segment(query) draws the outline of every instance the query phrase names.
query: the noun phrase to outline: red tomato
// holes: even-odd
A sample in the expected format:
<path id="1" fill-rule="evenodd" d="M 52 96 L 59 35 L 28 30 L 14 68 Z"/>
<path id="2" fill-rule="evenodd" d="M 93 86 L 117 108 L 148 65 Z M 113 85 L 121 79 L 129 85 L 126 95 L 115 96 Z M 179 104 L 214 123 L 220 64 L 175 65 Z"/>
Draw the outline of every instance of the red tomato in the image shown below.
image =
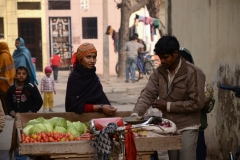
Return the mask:
<path id="1" fill-rule="evenodd" d="M 25 141 L 25 136 L 21 137 L 22 139 L 22 141 Z"/>
<path id="2" fill-rule="evenodd" d="M 49 141 L 52 142 L 54 142 L 54 139 L 51 137 L 49 137 Z"/>
<path id="3" fill-rule="evenodd" d="M 54 134 L 53 137 L 54 141 L 55 140 L 57 139 L 57 135 Z"/>

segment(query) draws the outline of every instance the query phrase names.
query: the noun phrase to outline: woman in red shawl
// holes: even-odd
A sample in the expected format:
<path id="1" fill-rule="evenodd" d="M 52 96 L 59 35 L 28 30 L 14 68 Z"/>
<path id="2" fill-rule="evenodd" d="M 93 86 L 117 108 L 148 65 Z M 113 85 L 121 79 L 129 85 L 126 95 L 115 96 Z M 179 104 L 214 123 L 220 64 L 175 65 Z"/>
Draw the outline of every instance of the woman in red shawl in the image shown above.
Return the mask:
<path id="1" fill-rule="evenodd" d="M 66 112 L 77 112 L 75 113 L 92 112 L 101 111 L 108 115 L 112 115 L 116 112 L 117 108 L 112 107 L 108 99 L 103 91 L 103 89 L 98 77 L 95 72 L 97 71 L 95 65 L 96 63 L 97 51 L 92 43 L 84 43 L 79 46 L 72 61 L 74 62 L 74 69 L 72 73 L 68 78 L 66 95 L 65 102 L 65 108 Z"/>

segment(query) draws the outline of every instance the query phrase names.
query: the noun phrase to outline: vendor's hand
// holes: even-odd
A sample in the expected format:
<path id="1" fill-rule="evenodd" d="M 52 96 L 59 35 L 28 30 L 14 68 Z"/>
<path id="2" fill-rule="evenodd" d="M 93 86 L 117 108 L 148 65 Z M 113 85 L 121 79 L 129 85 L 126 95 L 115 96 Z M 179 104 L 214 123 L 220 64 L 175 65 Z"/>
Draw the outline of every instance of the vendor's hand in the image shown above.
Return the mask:
<path id="1" fill-rule="evenodd" d="M 159 99 L 155 100 L 152 104 L 152 107 L 155 108 L 156 108 L 163 111 L 164 110 L 166 110 L 167 106 L 167 102 L 165 100 L 161 99 Z"/>
<path id="2" fill-rule="evenodd" d="M 54 91 L 54 94 L 56 94 L 56 91 Z"/>
<path id="3" fill-rule="evenodd" d="M 117 108 L 115 108 L 109 105 L 103 105 L 102 110 L 102 112 L 106 114 L 107 115 L 112 115 L 116 112 Z"/>
<path id="4" fill-rule="evenodd" d="M 138 117 L 138 113 L 132 113 L 130 117 Z"/>
<path id="5" fill-rule="evenodd" d="M 11 115 L 12 118 L 15 118 L 16 117 L 16 113 L 14 111 Z"/>

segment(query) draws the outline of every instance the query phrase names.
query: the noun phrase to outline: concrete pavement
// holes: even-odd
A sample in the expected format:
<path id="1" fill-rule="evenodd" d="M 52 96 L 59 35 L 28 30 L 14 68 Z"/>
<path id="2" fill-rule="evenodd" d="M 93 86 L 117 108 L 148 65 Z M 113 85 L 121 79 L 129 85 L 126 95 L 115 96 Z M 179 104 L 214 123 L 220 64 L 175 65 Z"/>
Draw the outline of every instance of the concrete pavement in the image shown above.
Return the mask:
<path id="1" fill-rule="evenodd" d="M 145 77 L 137 82 L 135 83 L 126 83 L 125 84 L 124 79 L 118 79 L 117 76 L 111 76 L 107 79 L 102 78 L 102 77 L 103 76 L 99 75 L 101 83 L 102 83 L 103 87 L 103 89 L 111 103 L 114 107 L 118 108 L 118 111 L 130 111 L 132 110 L 141 91 L 145 86 L 147 82 L 147 80 Z M 57 93 L 54 97 L 54 108 L 55 112 L 65 112 L 65 101 L 66 87 L 68 76 L 68 71 L 59 71 L 59 79 L 57 84 L 56 82 L 56 87 Z M 0 160 L 9 160 L 8 153 L 11 143 L 12 128 L 13 124 L 13 120 L 10 116 L 6 116 L 6 123 L 2 133 L 0 135 Z M 37 72 L 37 78 L 39 83 L 40 83 L 42 78 L 45 74 L 41 72 Z M 41 110 L 38 112 L 42 112 L 42 108 Z"/>

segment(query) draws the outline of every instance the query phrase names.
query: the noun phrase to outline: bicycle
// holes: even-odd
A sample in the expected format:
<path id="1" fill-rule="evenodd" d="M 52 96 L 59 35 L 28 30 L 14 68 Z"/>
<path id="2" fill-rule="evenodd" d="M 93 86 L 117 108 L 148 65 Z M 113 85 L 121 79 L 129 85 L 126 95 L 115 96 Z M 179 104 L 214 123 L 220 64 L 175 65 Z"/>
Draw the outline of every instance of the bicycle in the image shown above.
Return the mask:
<path id="1" fill-rule="evenodd" d="M 228 159 L 231 160 L 238 160 L 238 159 L 240 155 L 240 146 L 239 146 L 234 156 L 231 151 L 229 154 L 229 155 Z"/>
<path id="2" fill-rule="evenodd" d="M 149 81 L 150 76 L 153 72 L 153 68 L 154 69 L 152 61 L 150 59 L 150 55 L 148 55 L 148 52 L 143 52 L 145 53 L 139 53 L 138 55 L 137 62 L 137 66 L 135 72 L 135 80 L 138 81 L 141 79 L 139 78 L 144 78 L 140 75 L 144 74 Z M 119 67 L 118 62 L 115 67 L 115 70 L 118 75 Z M 130 70 L 130 75 L 131 73 L 131 68 Z"/>

